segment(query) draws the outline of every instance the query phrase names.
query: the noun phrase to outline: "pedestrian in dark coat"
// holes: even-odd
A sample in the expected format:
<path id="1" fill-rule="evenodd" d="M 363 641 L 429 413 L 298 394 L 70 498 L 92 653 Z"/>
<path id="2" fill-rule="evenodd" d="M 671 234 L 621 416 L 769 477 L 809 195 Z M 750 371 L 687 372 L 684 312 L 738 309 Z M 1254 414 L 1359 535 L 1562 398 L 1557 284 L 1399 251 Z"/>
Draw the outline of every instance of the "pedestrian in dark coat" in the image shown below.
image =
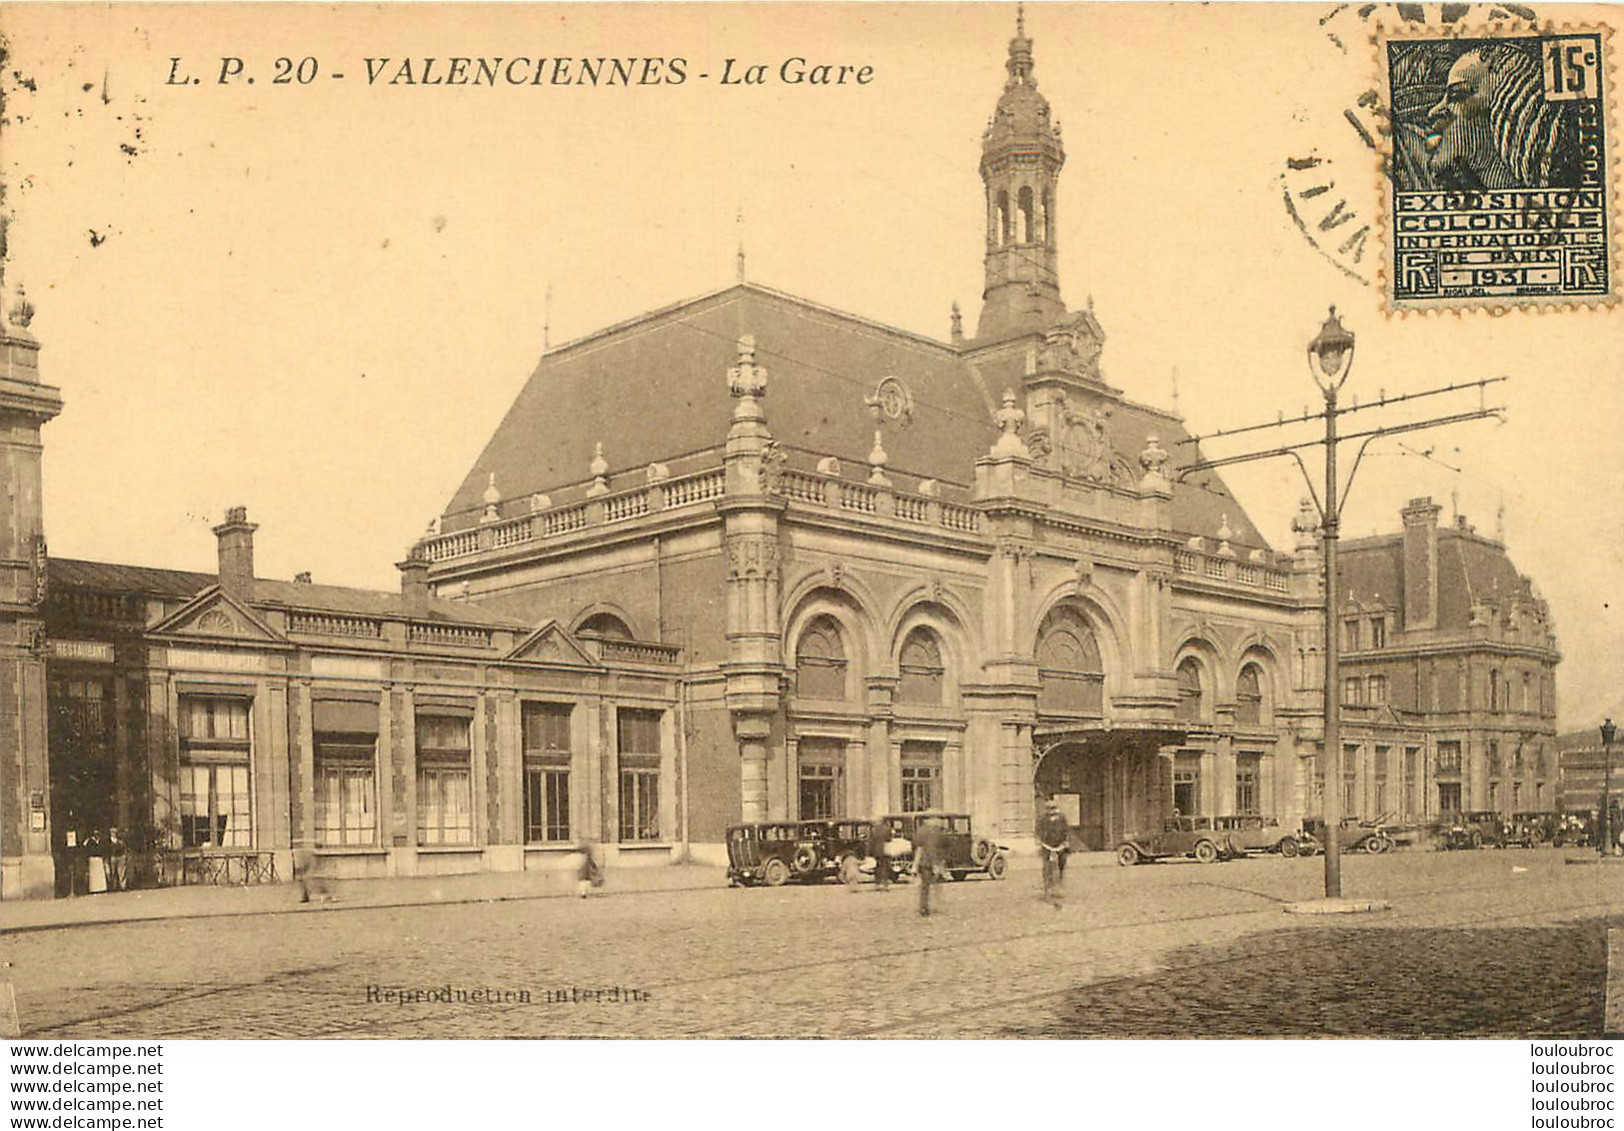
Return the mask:
<path id="1" fill-rule="evenodd" d="M 874 877 L 877 891 L 888 891 L 892 881 L 892 862 L 889 854 L 892 838 L 889 822 L 878 818 L 872 824 L 868 835 L 867 851 L 875 860 Z"/>
<path id="2" fill-rule="evenodd" d="M 938 870 L 943 860 L 943 843 L 941 829 L 922 825 L 915 829 L 914 846 L 914 867 L 919 886 L 919 915 L 927 917 L 931 914 L 931 892 L 938 878 Z"/>
<path id="3" fill-rule="evenodd" d="M 1051 798 L 1046 803 L 1046 811 L 1038 830 L 1039 849 L 1042 854 L 1044 898 L 1058 908 L 1060 904 L 1067 855 L 1069 851 L 1070 827 L 1057 802 Z"/>

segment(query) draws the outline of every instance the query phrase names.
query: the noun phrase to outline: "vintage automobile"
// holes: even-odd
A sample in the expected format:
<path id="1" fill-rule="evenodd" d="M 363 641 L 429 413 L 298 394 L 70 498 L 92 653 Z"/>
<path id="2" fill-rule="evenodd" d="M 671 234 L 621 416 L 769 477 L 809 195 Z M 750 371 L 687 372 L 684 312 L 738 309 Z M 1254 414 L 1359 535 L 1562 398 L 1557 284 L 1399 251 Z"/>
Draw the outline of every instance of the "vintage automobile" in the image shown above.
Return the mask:
<path id="1" fill-rule="evenodd" d="M 1282 829 L 1278 819 L 1271 817 L 1234 815 L 1214 818 L 1216 827 L 1226 832 L 1233 847 L 1243 854 L 1277 853 L 1288 858 L 1299 855 L 1305 846 L 1298 831 Z M 1311 845 L 1307 854 L 1313 854 Z"/>
<path id="2" fill-rule="evenodd" d="M 1505 843 L 1509 846 L 1538 847 L 1552 842 L 1556 828 L 1557 817 L 1555 813 L 1538 812 L 1523 812 L 1514 814 L 1504 824 Z"/>
<path id="3" fill-rule="evenodd" d="M 1170 857 L 1191 857 L 1204 864 L 1230 859 L 1245 854 L 1233 841 L 1231 831 L 1217 828 L 1212 817 L 1175 816 L 1166 820 L 1162 831 L 1128 834 L 1117 846 L 1116 853 L 1119 865 L 1127 866 Z"/>
<path id="4" fill-rule="evenodd" d="M 730 886 L 760 885 L 780 886 L 792 880 L 813 881 L 825 879 L 835 871 L 839 860 L 829 852 L 832 837 L 829 823 L 824 821 L 766 822 L 731 826 L 726 833 L 729 866 L 728 875 Z"/>
<path id="5" fill-rule="evenodd" d="M 1391 851 L 1395 846 L 1395 841 L 1383 825 L 1375 822 L 1362 822 L 1356 817 L 1343 818 L 1338 831 L 1338 844 L 1342 852 L 1364 852 L 1372 854 L 1381 854 Z M 1323 818 L 1310 816 L 1303 819 L 1303 832 L 1314 839 L 1316 846 L 1323 847 L 1327 839 Z"/>
<path id="6" fill-rule="evenodd" d="M 1593 810 L 1567 811 L 1556 816 L 1550 841 L 1554 846 L 1595 847 L 1598 830 L 1598 810 Z"/>
<path id="7" fill-rule="evenodd" d="M 920 829 L 929 828 L 937 830 L 941 837 L 944 858 L 938 872 L 955 880 L 962 880 L 973 874 L 983 874 L 994 880 L 1002 880 L 1007 873 L 1009 849 L 974 831 L 970 815 L 962 813 L 923 812 L 887 815 L 879 818 L 890 825 L 893 838 L 903 845 L 916 844 Z M 896 860 L 899 875 L 912 873 L 912 858 L 903 857 Z M 842 863 L 841 878 L 847 878 L 848 866 Z"/>
<path id="8" fill-rule="evenodd" d="M 1507 830 L 1505 821 L 1497 811 L 1469 811 L 1441 815 L 1438 827 L 1440 843 L 1443 848 L 1450 849 L 1480 848 L 1486 845 L 1504 848 L 1507 843 Z"/>

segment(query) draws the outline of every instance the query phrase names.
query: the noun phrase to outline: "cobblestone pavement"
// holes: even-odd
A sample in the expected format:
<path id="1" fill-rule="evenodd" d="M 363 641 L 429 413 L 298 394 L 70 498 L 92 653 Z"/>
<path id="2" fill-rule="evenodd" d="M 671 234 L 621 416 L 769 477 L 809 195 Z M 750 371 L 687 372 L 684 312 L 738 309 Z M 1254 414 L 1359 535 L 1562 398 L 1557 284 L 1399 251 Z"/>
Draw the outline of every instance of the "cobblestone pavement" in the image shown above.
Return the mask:
<path id="1" fill-rule="evenodd" d="M 1283 903 L 1319 895 L 1321 862 L 1271 859 L 1073 870 L 1063 908 L 1040 902 L 1033 873 L 943 885 L 940 913 L 919 919 L 912 888 L 848 891 L 840 887 L 611 893 L 589 899 L 320 911 L 39 930 L 0 939 L 1 976 L 14 981 L 24 1036 L 132 1037 L 884 1036 L 1599 1035 L 1606 923 L 1624 924 L 1624 888 L 1617 868 L 1566 866 L 1561 851 L 1513 850 L 1348 858 L 1346 893 L 1392 900 L 1391 911 L 1354 917 L 1284 915 Z M 369 985 L 391 990 L 526 992 L 531 1001 L 393 1001 L 369 999 Z M 647 1000 L 576 999 L 578 990 L 640 990 Z"/>

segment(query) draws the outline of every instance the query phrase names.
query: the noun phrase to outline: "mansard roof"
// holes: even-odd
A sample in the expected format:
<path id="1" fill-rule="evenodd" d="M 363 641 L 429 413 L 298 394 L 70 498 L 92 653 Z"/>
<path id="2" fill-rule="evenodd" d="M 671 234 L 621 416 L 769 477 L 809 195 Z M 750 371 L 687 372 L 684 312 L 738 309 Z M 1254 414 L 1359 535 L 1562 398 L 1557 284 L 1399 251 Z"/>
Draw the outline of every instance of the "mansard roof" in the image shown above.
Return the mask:
<path id="1" fill-rule="evenodd" d="M 963 486 L 974 482 L 975 460 L 986 455 L 999 433 L 991 418 L 1004 388 L 1022 388 L 1027 351 L 1019 340 L 973 354 L 952 345 L 839 311 L 753 283 L 741 283 L 604 328 L 546 353 L 445 509 L 442 528 L 448 532 L 475 526 L 492 473 L 504 501 L 586 482 L 597 444 L 602 442 L 612 490 L 642 482 L 648 465 L 708 450 L 720 453 L 733 411 L 726 378 L 742 334 L 754 335 L 758 361 L 769 373 L 763 406 L 771 432 L 780 444 L 838 458 L 851 474 L 866 468 L 876 426 L 869 404 L 883 378 L 897 377 L 913 398 L 909 422 L 888 421 L 882 431 L 890 469 Z M 1177 530 L 1212 538 L 1227 515 L 1237 548 L 1268 548 L 1220 479 L 1211 472 L 1177 488 L 1173 510 Z M 1156 435 L 1170 452 L 1187 434 L 1177 417 L 1103 391 L 1111 412 L 1108 431 L 1120 455 L 1134 468 L 1148 436 Z"/>
<path id="2" fill-rule="evenodd" d="M 1476 533 L 1471 527 L 1459 522 L 1454 526 L 1439 526 L 1437 546 L 1438 586 L 1438 628 L 1445 630 L 1464 630 L 1471 625 L 1473 602 L 1486 600 L 1535 599 L 1530 580 L 1519 572 L 1502 543 Z M 1340 571 L 1344 596 L 1368 604 L 1378 599 L 1391 608 L 1403 607 L 1403 533 L 1351 540 L 1344 543 Z"/>

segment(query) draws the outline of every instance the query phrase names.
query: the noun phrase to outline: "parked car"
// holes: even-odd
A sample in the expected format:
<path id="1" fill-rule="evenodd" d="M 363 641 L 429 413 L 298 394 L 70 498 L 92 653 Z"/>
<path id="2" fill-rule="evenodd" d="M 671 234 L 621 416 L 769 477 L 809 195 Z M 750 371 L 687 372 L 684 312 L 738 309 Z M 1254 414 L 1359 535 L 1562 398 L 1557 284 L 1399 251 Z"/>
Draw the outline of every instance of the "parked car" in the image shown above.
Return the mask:
<path id="1" fill-rule="evenodd" d="M 1154 832 L 1129 834 L 1119 842 L 1116 851 L 1119 864 L 1126 866 L 1172 857 L 1192 857 L 1202 863 L 1211 863 L 1243 855 L 1243 851 L 1234 845 L 1230 831 L 1216 828 L 1213 817 L 1176 816 L 1166 820 L 1162 829 Z"/>
<path id="2" fill-rule="evenodd" d="M 1289 857 L 1298 855 L 1302 846 L 1297 830 L 1284 830 L 1277 819 L 1272 817 L 1235 815 L 1215 818 L 1216 827 L 1228 833 L 1230 844 L 1244 854 L 1276 853 Z"/>
<path id="3" fill-rule="evenodd" d="M 1514 814 L 1505 824 L 1505 840 L 1507 844 L 1525 847 L 1535 847 L 1548 844 L 1552 841 L 1557 825 L 1557 814 L 1544 812 L 1523 812 Z"/>
<path id="4" fill-rule="evenodd" d="M 1363 822 L 1356 817 L 1343 818 L 1338 831 L 1338 844 L 1342 852 L 1364 852 L 1372 854 L 1380 854 L 1392 851 L 1396 842 L 1387 832 L 1384 826 L 1374 822 Z M 1304 817 L 1303 822 L 1303 831 L 1314 838 L 1317 845 L 1323 847 L 1327 840 L 1323 817 Z"/>
<path id="5" fill-rule="evenodd" d="M 795 822 L 766 822 L 731 826 L 726 833 L 729 862 L 728 875 L 731 886 L 748 885 L 780 886 L 794 879 L 804 881 L 825 879 L 835 871 L 838 862 L 829 854 L 830 824 L 821 820 Z"/>
<path id="6" fill-rule="evenodd" d="M 1009 849 L 974 831 L 971 815 L 960 813 L 921 812 L 917 813 L 887 815 L 879 819 L 890 823 L 893 837 L 912 844 L 917 842 L 918 830 L 925 828 L 937 829 L 941 835 L 943 859 L 940 871 L 955 880 L 962 880 L 973 874 L 983 874 L 994 880 L 1002 880 L 1007 873 Z M 911 860 L 899 860 L 899 872 L 912 872 Z"/>
<path id="7" fill-rule="evenodd" d="M 1577 810 L 1557 815 L 1550 843 L 1556 846 L 1595 847 L 1598 830 L 1598 810 Z"/>

